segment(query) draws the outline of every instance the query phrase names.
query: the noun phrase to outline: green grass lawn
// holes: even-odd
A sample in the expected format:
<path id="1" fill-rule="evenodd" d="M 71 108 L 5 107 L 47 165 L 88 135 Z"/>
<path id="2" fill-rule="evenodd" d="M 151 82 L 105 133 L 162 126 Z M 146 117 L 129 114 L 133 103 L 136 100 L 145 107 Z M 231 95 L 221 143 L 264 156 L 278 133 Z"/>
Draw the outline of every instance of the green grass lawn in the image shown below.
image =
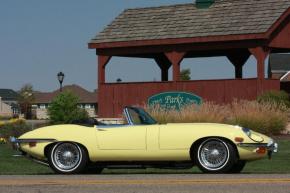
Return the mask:
<path id="1" fill-rule="evenodd" d="M 13 157 L 14 154 L 19 154 L 18 152 L 14 151 L 13 150 L 10 146 L 4 144 L 0 144 L 0 173 L 1 175 L 20 174 L 45 174 L 52 173 L 52 171 L 47 167 L 33 162 L 23 157 Z"/>
<path id="2" fill-rule="evenodd" d="M 48 167 L 40 165 L 22 157 L 13 157 L 12 155 L 17 153 L 12 150 L 8 145 L 0 144 L 0 175 L 19 175 L 24 174 L 28 175 L 39 174 L 54 174 Z M 273 156 L 272 160 L 265 159 L 248 163 L 242 173 L 290 173 L 290 140 L 279 140 L 279 152 Z M 193 169 L 183 170 L 144 169 L 118 170 L 106 169 L 102 172 L 105 174 L 137 174 L 152 173 L 158 174 L 162 173 L 165 174 L 170 173 L 174 174 L 183 173 L 202 173 L 195 166 Z"/>

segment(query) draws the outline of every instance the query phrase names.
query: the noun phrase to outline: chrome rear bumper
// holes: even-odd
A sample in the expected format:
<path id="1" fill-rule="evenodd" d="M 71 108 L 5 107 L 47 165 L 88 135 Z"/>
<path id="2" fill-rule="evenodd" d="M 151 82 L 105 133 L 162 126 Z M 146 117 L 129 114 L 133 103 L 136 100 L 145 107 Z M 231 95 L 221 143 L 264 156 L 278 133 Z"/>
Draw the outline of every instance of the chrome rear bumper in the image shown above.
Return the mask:
<path id="1" fill-rule="evenodd" d="M 18 139 L 14 137 L 10 137 L 9 140 L 11 143 L 14 150 L 18 150 L 19 152 L 20 148 L 20 145 Z"/>
<path id="2" fill-rule="evenodd" d="M 12 155 L 15 157 L 22 157 L 22 156 L 27 158 L 37 163 L 47 166 L 49 166 L 50 165 L 46 162 L 42 160 L 37 159 L 29 155 L 25 152 L 21 150 L 20 145 L 22 143 L 40 142 L 54 142 L 57 140 L 53 139 L 18 139 L 14 137 L 10 137 L 9 141 L 12 143 L 13 149 L 14 149 L 21 153 L 19 154 Z"/>
<path id="3" fill-rule="evenodd" d="M 55 142 L 58 140 L 54 139 L 18 139 L 14 137 L 10 137 L 9 140 L 13 145 L 13 148 L 17 150 L 20 150 L 20 144 L 23 143 L 36 143 L 51 142 Z"/>

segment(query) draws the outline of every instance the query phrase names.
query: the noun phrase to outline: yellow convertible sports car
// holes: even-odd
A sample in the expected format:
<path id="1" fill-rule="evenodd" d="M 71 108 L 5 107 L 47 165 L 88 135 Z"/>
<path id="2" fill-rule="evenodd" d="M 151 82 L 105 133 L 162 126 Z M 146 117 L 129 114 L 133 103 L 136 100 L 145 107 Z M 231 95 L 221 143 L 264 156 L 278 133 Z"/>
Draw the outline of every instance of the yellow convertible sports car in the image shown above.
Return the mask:
<path id="1" fill-rule="evenodd" d="M 277 152 L 278 145 L 270 138 L 264 135 L 255 132 L 249 129 L 236 126 L 220 124 L 203 123 L 181 124 L 159 124 L 147 113 L 143 109 L 136 107 L 125 107 L 124 112 L 128 124 L 122 125 L 112 125 L 98 124 L 95 122 L 90 125 L 58 125 L 45 127 L 26 133 L 18 138 L 11 138 L 11 142 L 25 155 L 41 163 L 49 165 L 55 172 L 63 174 L 70 174 L 81 173 L 90 168 L 96 173 L 100 173 L 105 168 L 145 168 L 149 167 L 162 168 L 190 168 L 196 165 L 205 173 L 236 173 L 241 172 L 247 161 L 257 160 L 267 156 L 271 157 L 272 152 Z"/>

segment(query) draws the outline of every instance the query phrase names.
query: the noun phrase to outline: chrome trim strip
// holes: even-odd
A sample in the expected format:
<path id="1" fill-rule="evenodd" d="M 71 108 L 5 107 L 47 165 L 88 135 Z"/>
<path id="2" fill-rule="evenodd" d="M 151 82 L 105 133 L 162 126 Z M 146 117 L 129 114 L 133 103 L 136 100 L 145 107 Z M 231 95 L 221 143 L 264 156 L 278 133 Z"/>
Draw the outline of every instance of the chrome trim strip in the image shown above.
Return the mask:
<path id="1" fill-rule="evenodd" d="M 240 143 L 236 145 L 239 145 L 237 146 L 244 147 L 268 147 L 268 144 L 266 143 Z"/>
<path id="2" fill-rule="evenodd" d="M 46 161 L 35 158 L 23 152 L 21 153 L 23 154 L 16 154 L 11 156 L 16 157 L 23 157 L 28 159 L 32 161 L 42 165 L 49 166 L 48 162 Z"/>
<path id="3" fill-rule="evenodd" d="M 18 139 L 14 137 L 10 137 L 10 141 L 12 144 L 12 146 L 14 150 L 21 151 L 20 144 L 23 143 L 29 143 L 34 142 L 38 143 L 49 142 L 57 142 L 57 140 L 55 139 Z"/>
<path id="4" fill-rule="evenodd" d="M 26 158 L 36 163 L 49 167 L 49 164 L 46 162 L 42 160 L 37 159 L 29 155 L 25 155 L 25 159 Z"/>
<path id="5" fill-rule="evenodd" d="M 126 117 L 127 121 L 129 125 L 134 125 L 130 115 L 128 111 L 128 108 L 124 108 L 124 113 Z"/>
<path id="6" fill-rule="evenodd" d="M 21 139 L 13 138 L 14 137 L 10 138 L 10 142 L 13 143 L 23 143 L 38 142 L 55 142 L 58 140 L 54 139 L 32 139 L 34 138 L 28 139 Z"/>
<path id="7" fill-rule="evenodd" d="M 49 164 L 43 161 L 31 158 L 32 161 L 39 164 L 49 167 Z"/>

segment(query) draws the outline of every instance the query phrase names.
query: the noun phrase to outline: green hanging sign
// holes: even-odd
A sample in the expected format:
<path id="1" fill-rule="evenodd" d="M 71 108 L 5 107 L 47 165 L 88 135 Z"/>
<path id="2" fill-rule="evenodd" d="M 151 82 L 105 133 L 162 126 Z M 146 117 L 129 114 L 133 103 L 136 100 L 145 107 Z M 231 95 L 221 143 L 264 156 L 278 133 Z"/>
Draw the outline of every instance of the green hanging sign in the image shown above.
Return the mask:
<path id="1" fill-rule="evenodd" d="M 160 93 L 150 97 L 148 100 L 148 105 L 151 106 L 159 106 L 159 107 L 167 110 L 174 109 L 179 110 L 186 105 L 197 104 L 195 105 L 200 105 L 202 102 L 202 98 L 194 94 L 185 92 L 181 92 L 175 91 L 177 92 L 168 92 Z"/>

